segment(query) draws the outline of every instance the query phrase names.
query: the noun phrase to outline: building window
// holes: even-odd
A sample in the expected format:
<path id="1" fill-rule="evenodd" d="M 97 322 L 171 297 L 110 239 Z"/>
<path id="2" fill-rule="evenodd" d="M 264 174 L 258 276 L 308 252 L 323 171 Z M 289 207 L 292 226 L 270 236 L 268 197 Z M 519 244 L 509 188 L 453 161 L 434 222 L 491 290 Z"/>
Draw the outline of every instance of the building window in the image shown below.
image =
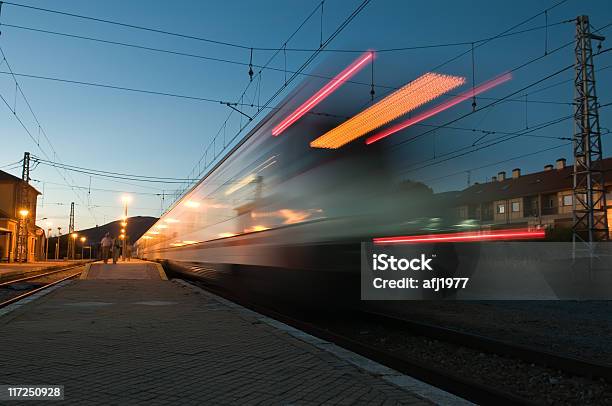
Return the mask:
<path id="1" fill-rule="evenodd" d="M 572 206 L 573 196 L 571 195 L 564 195 L 563 198 L 563 205 L 566 206 Z"/>
<path id="2" fill-rule="evenodd" d="M 497 207 L 497 213 L 500 214 L 504 214 L 505 212 L 505 205 L 503 204 L 498 204 Z"/>
<path id="3" fill-rule="evenodd" d="M 519 212 L 520 210 L 520 203 L 518 202 L 512 202 L 512 212 Z"/>

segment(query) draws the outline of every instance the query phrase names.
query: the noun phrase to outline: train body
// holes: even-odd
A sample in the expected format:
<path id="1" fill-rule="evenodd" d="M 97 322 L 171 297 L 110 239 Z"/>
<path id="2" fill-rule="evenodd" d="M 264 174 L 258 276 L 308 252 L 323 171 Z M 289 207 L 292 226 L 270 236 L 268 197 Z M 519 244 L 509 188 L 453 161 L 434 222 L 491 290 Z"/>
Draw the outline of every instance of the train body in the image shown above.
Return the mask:
<path id="1" fill-rule="evenodd" d="M 290 270 L 306 275 L 359 275 L 360 244 L 375 237 L 411 233 L 431 232 L 441 228 L 446 211 L 442 202 L 426 185 L 402 180 L 394 174 L 393 161 L 402 158 L 376 144 L 368 146 L 358 140 L 340 149 L 316 149 L 309 145 L 312 140 L 339 124 L 344 119 L 310 113 L 279 136 L 272 136 L 272 128 L 299 104 L 296 90 L 278 109 L 272 112 L 194 187 L 172 206 L 136 244 L 138 256 L 146 259 L 167 261 L 184 269 L 198 269 L 210 278 L 251 270 L 286 273 Z M 308 93 L 313 91 L 303 86 L 298 91 Z"/>

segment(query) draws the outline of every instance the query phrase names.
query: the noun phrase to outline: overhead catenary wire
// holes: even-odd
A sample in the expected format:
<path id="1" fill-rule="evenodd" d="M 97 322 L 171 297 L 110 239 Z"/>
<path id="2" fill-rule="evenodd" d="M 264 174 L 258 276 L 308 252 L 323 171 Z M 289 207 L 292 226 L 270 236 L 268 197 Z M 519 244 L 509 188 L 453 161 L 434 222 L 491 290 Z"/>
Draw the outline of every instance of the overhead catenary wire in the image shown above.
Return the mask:
<path id="1" fill-rule="evenodd" d="M 247 66 L 251 65 L 256 68 L 262 68 L 261 65 L 254 64 L 241 61 L 204 55 L 181 51 L 154 47 L 94 37 L 78 34 L 67 33 L 59 31 L 14 24 L 0 23 L 0 26 L 26 31 L 94 42 L 110 45 L 139 49 L 154 52 L 207 60 L 216 62 Z M 539 26 L 491 37 L 482 38 L 470 41 L 456 42 L 410 46 L 384 49 L 367 49 L 362 50 L 356 49 L 349 50 L 335 49 L 325 49 L 321 52 L 356 53 L 362 53 L 370 51 L 377 53 L 385 53 L 416 50 L 440 48 L 464 46 L 486 42 L 492 39 L 500 39 L 532 32 L 573 22 L 573 19 L 565 19 L 545 26 Z M 288 48 L 284 46 L 280 48 L 268 48 L 262 50 L 289 52 L 313 52 L 317 49 L 297 48 Z M 264 70 L 280 70 L 279 68 L 267 67 Z M 255 50 L 261 50 L 263 49 L 253 48 Z"/>
<path id="2" fill-rule="evenodd" d="M 543 13 L 545 11 L 542 11 L 516 24 L 500 33 L 495 36 L 489 38 L 481 43 L 477 46 L 481 46 L 491 41 L 501 37 L 511 32 L 522 25 L 532 20 Z M 457 59 L 466 54 L 470 50 L 468 50 L 438 65 L 430 70 L 435 70 Z M 275 99 L 282 89 L 281 88 L 270 98 L 268 102 L 264 104 L 263 108 L 258 109 L 257 113 L 254 115 L 256 116 L 264 109 L 271 100 Z M 566 2 L 568 0 L 562 0 L 546 9 L 549 11 L 558 6 Z M 232 139 L 232 141 L 241 133 L 244 128 L 245 127 L 241 127 L 236 134 Z M 205 154 L 206 156 L 210 147 L 205 150 Z M 292 80 L 295 76 L 295 73 L 292 77 Z M 199 163 L 195 166 L 198 167 Z M 201 172 L 197 175 L 200 176 Z"/>
<path id="3" fill-rule="evenodd" d="M 499 165 L 505 163 L 515 161 L 515 160 L 532 156 L 547 152 L 567 146 L 571 145 L 571 142 L 565 143 L 524 154 L 498 161 L 492 163 L 470 168 L 444 175 L 433 178 L 427 179 L 422 182 L 428 185 L 447 178 L 463 174 L 467 172 L 473 172 L 477 170 Z"/>
<path id="4" fill-rule="evenodd" d="M 275 94 L 262 105 L 258 101 L 258 107 L 256 112 L 252 118 L 256 118 L 260 113 L 266 109 L 269 105 L 310 63 L 339 33 L 343 31 L 346 26 L 366 7 L 370 0 L 364 0 L 336 29 L 323 43 L 321 47 L 313 53 L 289 79 L 278 89 Z M 191 174 L 198 168 L 204 158 L 205 161 L 212 144 L 214 148 L 215 141 L 231 116 L 231 111 L 225 121 L 204 151 L 204 153 L 200 158 L 192 170 Z M 316 12 L 318 7 L 311 12 L 284 42 L 285 45 L 294 37 Z M 230 140 L 228 145 L 232 144 L 235 140 L 249 124 L 248 122 L 245 126 L 240 126 L 238 130 Z M 271 62 L 280 52 L 282 48 L 279 48 L 268 60 L 264 66 L 268 66 Z M 218 154 L 214 151 L 211 163 L 217 159 L 225 149 L 222 149 Z M 252 83 L 251 80 L 245 88 L 240 97 L 240 100 L 246 93 Z M 263 69 L 259 69 L 257 76 L 261 77 Z M 208 168 L 207 162 L 205 162 L 204 171 Z M 202 170 L 198 170 L 198 177 L 202 174 Z M 188 184 L 186 189 L 193 185 Z"/>
<path id="5" fill-rule="evenodd" d="M 47 135 L 31 105 L 16 77 L 3 49 L 0 46 L 0 52 L 2 56 L 2 60 L 6 65 L 15 83 L 16 91 L 18 90 L 25 102 L 38 127 L 39 132 L 43 134 L 53 154 L 53 158 L 59 160 L 59 156 L 56 151 L 51 141 Z M 38 148 L 47 158 L 49 158 L 48 154 L 41 146 L 39 140 L 35 138 L 19 116 L 16 111 L 16 107 L 13 107 L 12 111 L 13 115 L 18 121 L 22 127 Z M 70 186 L 71 184 L 63 173 L 57 171 L 67 185 Z M 95 214 L 90 208 L 89 213 L 94 221 L 97 222 Z M 4 97 L 0 95 L 3 101 L 11 111 L 10 106 Z M 73 191 L 79 200 L 83 202 L 82 198 L 73 188 Z M 0 12 L 2 5 L 0 1 Z M 74 184 L 74 179 L 71 180 Z"/>
<path id="6" fill-rule="evenodd" d="M 571 64 L 528 85 L 480 108 L 478 108 L 470 112 L 464 114 L 457 118 L 453 119 L 446 123 L 448 125 L 463 119 L 477 112 L 487 109 L 496 105 L 508 98 L 520 93 L 529 88 L 545 81 L 567 70 L 574 68 L 574 64 Z M 575 41 L 571 41 L 554 49 L 546 54 L 534 58 L 515 67 L 507 72 L 514 72 L 525 67 L 566 47 L 573 44 Z M 429 130 L 400 142 L 393 145 L 393 147 L 397 147 L 408 142 L 411 142 L 432 132 L 434 130 Z M 611 26 L 612 26 L 612 23 L 608 23 L 597 31 L 601 31 Z"/>

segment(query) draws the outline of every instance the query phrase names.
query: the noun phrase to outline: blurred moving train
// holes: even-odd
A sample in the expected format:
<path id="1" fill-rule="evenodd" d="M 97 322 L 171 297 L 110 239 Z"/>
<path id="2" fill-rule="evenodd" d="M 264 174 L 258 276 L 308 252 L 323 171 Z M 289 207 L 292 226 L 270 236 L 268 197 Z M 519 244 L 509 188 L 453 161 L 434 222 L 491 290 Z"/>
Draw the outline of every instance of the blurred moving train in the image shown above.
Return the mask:
<path id="1" fill-rule="evenodd" d="M 305 275 L 334 275 L 359 274 L 360 243 L 379 236 L 431 232 L 443 230 L 444 202 L 423 184 L 402 180 L 394 175 L 391 163 L 400 158 L 376 144 L 366 146 L 363 142 L 355 142 L 339 149 L 314 149 L 308 143 L 344 120 L 328 115 L 308 114 L 278 137 L 272 136 L 272 128 L 304 99 L 300 94 L 312 94 L 315 84 L 305 83 L 297 89 L 264 119 L 195 186 L 171 207 L 136 244 L 138 257 L 167 261 L 183 271 L 198 273 L 210 279 L 228 278 L 229 274 L 245 276 L 248 270 L 256 272 L 260 280 L 263 270 L 273 273 L 276 283 L 281 283 L 278 275 L 286 275 L 289 270 L 300 272 L 301 278 L 289 278 L 302 284 L 316 283 L 320 292 L 322 284 Z"/>

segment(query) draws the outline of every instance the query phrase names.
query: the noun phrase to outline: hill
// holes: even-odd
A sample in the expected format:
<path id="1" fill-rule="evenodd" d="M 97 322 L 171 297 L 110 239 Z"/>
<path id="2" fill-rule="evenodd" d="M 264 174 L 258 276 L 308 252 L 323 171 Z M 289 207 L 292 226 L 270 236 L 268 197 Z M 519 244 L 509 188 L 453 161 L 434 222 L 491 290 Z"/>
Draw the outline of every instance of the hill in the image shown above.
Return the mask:
<path id="1" fill-rule="evenodd" d="M 87 229 L 79 230 L 74 230 L 78 235 L 76 246 L 76 253 L 78 257 L 81 252 L 81 237 L 86 237 L 85 246 L 92 246 L 92 257 L 96 257 L 99 250 L 100 241 L 108 231 L 112 237 L 118 236 L 122 227 L 121 224 L 122 220 L 117 220 L 100 226 Z M 158 219 L 154 217 L 142 216 L 137 216 L 128 218 L 127 235 L 132 243 L 141 237 Z M 66 255 L 69 236 L 67 234 L 60 237 L 60 257 L 65 257 Z M 55 249 L 57 241 L 57 237 L 49 238 L 49 258 L 55 258 Z M 87 251 L 84 257 L 88 257 Z"/>

